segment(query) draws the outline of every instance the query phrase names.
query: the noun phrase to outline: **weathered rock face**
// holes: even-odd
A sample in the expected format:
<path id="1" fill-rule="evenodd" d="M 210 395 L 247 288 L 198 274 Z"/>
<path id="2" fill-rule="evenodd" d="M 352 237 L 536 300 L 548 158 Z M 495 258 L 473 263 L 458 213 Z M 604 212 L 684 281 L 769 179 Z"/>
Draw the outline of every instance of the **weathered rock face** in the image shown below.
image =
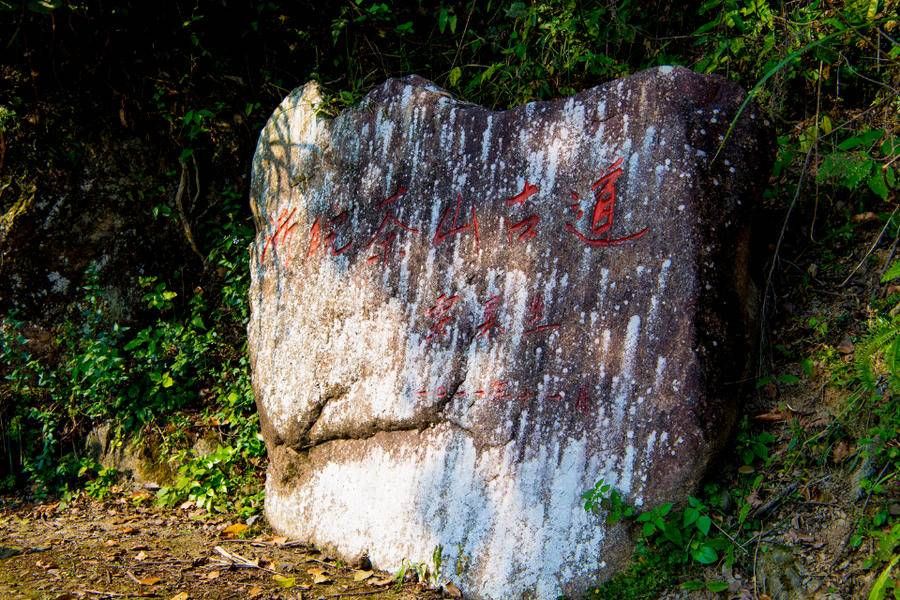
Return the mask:
<path id="1" fill-rule="evenodd" d="M 665 66 L 571 96 L 498 113 L 454 99 L 417 76 L 387 82 L 333 121 L 316 115 L 318 92 L 312 84 L 295 91 L 279 106 L 261 135 L 254 163 L 253 203 L 259 233 L 251 250 L 253 314 L 249 328 L 254 383 L 270 458 L 265 509 L 275 529 L 351 556 L 367 551 L 375 566 L 395 570 L 403 559 L 429 562 L 437 545 L 443 549 L 440 573 L 473 598 L 552 597 L 581 590 L 621 565 L 631 552 L 624 529 L 605 527 L 600 517 L 585 512 L 579 494 L 602 478 L 639 506 L 681 498 L 696 482 L 731 422 L 735 387 L 745 365 L 748 290 L 743 213 L 765 177 L 763 123 L 749 112 L 740 120 L 716 161 L 712 161 L 743 94 L 721 80 Z"/>

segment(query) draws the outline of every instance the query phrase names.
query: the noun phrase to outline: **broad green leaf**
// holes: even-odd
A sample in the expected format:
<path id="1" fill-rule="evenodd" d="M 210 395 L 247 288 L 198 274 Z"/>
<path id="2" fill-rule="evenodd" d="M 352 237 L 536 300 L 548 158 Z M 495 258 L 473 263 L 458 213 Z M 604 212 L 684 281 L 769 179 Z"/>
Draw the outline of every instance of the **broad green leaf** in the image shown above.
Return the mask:
<path id="1" fill-rule="evenodd" d="M 703 590 L 705 586 L 703 582 L 696 580 L 690 580 L 681 584 L 680 587 L 682 590 L 691 591 L 698 591 Z"/>
<path id="2" fill-rule="evenodd" d="M 711 592 L 717 593 L 726 591 L 729 587 L 728 583 L 724 581 L 711 581 L 706 583 L 706 589 Z"/>
<path id="3" fill-rule="evenodd" d="M 461 77 L 462 73 L 461 68 L 457 66 L 452 69 L 449 74 L 448 79 L 451 86 L 456 86 Z"/>
<path id="4" fill-rule="evenodd" d="M 700 515 L 699 511 L 697 509 L 688 507 L 684 510 L 683 517 L 683 525 L 686 527 L 696 522 Z"/>
<path id="5" fill-rule="evenodd" d="M 894 280 L 900 277 L 900 260 L 895 260 L 890 267 L 885 273 L 882 277 L 881 282 L 886 283 Z"/>
<path id="6" fill-rule="evenodd" d="M 703 544 L 697 548 L 693 549 L 691 553 L 694 560 L 701 564 L 707 565 L 715 563 L 718 559 L 718 556 L 715 550 L 708 544 Z"/>
<path id="7" fill-rule="evenodd" d="M 703 515 L 697 521 L 696 525 L 699 531 L 701 531 L 704 535 L 708 535 L 711 525 L 711 520 L 709 516 Z"/>
<path id="8" fill-rule="evenodd" d="M 170 374 L 167 372 L 162 375 L 160 382 L 163 388 L 168 388 L 174 385 L 174 381 Z"/>
<path id="9" fill-rule="evenodd" d="M 882 169 L 877 167 L 871 170 L 872 172 L 868 180 L 869 188 L 878 196 L 883 200 L 887 200 L 889 192 Z"/>
<path id="10" fill-rule="evenodd" d="M 278 574 L 273 575 L 273 579 L 277 584 L 280 588 L 288 589 L 293 588 L 296 584 L 296 577 L 289 577 Z"/>

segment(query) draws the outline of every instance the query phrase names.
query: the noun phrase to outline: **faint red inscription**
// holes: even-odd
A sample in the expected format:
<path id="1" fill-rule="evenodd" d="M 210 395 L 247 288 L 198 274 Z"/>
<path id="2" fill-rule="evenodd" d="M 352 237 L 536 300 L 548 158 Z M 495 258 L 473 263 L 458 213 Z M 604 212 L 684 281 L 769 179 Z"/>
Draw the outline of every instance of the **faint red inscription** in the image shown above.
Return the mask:
<path id="1" fill-rule="evenodd" d="M 528 310 L 525 317 L 525 327 L 524 334 L 531 334 L 561 327 L 559 323 L 548 323 L 544 322 L 545 305 L 542 297 L 538 294 L 534 294 L 529 301 Z"/>
<path id="2" fill-rule="evenodd" d="M 455 294 L 451 296 L 442 293 L 436 300 L 435 304 L 428 309 L 426 313 L 432 322 L 429 328 L 429 332 L 426 336 L 426 340 L 429 341 L 444 334 L 447 326 L 451 321 L 450 312 L 453 307 L 459 300 L 459 296 Z"/>
<path id="3" fill-rule="evenodd" d="M 408 190 L 401 185 L 395 193 L 378 203 L 377 209 L 385 213 L 366 247 L 368 249 L 375 246 L 378 250 L 367 258 L 367 262 L 372 263 L 377 262 L 386 263 L 389 257 L 394 255 L 393 247 L 400 230 L 418 234 L 418 229 L 414 228 L 403 222 L 396 215 L 393 206 Z M 401 256 L 404 254 L 402 250 L 397 253 Z"/>
<path id="4" fill-rule="evenodd" d="M 632 234 L 616 238 L 610 237 L 610 231 L 614 223 L 614 215 L 616 199 L 616 182 L 623 173 L 622 164 L 624 159 L 618 158 L 591 187 L 595 201 L 587 233 L 583 233 L 572 223 L 565 223 L 565 230 L 570 232 L 587 245 L 593 247 L 604 247 L 618 245 L 637 239 L 646 234 L 649 228 L 645 228 Z M 578 195 L 572 192 L 574 202 L 570 207 L 576 216 L 576 220 L 580 220 L 584 214 L 581 208 Z"/>
<path id="5" fill-rule="evenodd" d="M 264 261 L 270 246 L 274 252 L 279 244 L 283 246 L 290 240 L 298 223 L 296 222 L 291 222 L 297 209 L 295 208 L 288 212 L 287 209 L 283 209 L 276 220 L 269 219 L 270 228 L 274 228 L 273 233 L 267 237 L 262 251 L 260 260 Z"/>
<path id="6" fill-rule="evenodd" d="M 510 383 L 504 380 L 496 380 L 492 382 L 491 389 L 491 399 L 496 401 L 503 400 L 507 400 L 512 397 L 509 389 Z"/>
<path id="7" fill-rule="evenodd" d="M 591 405 L 591 398 L 588 392 L 584 387 L 579 387 L 576 397 L 575 406 L 576 410 L 583 415 L 587 415 L 590 411 Z"/>
<path id="8" fill-rule="evenodd" d="M 345 223 L 349 220 L 349 215 L 346 210 L 329 220 L 322 217 L 316 217 L 310 230 L 310 243 L 307 252 L 307 257 L 311 256 L 317 252 L 320 248 L 324 249 L 329 248 L 331 256 L 337 256 L 346 252 L 352 246 L 352 240 L 339 247 L 337 244 L 337 227 Z"/>
<path id="9" fill-rule="evenodd" d="M 480 240 L 479 225 L 475 210 L 473 207 L 471 220 L 465 222 L 465 216 L 462 209 L 462 195 L 458 193 L 455 202 L 447 206 L 442 212 L 432 240 L 433 245 L 437 246 L 443 242 L 446 238 L 471 231 L 474 235 L 477 244 Z"/>
<path id="10" fill-rule="evenodd" d="M 501 299 L 499 295 L 493 295 L 485 302 L 484 307 L 483 321 L 477 327 L 476 337 L 484 335 L 488 336 L 491 330 L 498 327 L 499 324 L 498 315 Z"/>

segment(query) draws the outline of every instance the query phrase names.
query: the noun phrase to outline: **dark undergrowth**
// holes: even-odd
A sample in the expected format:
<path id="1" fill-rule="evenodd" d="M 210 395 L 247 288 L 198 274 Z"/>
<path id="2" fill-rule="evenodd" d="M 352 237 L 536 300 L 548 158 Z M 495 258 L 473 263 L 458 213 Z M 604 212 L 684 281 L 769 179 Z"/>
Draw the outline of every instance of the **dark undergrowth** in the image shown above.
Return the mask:
<path id="1" fill-rule="evenodd" d="M 348 0 L 341 2 L 239 3 L 217 0 L 168 3 L 0 0 L 0 197 L 0 282 L 14 281 L 16 260 L 52 270 L 47 241 L 31 239 L 26 232 L 58 198 L 79 187 L 84 210 L 103 211 L 107 201 L 136 220 L 128 252 L 86 244 L 66 256 L 71 287 L 52 301 L 0 289 L 0 485 L 4 491 L 24 490 L 32 499 L 112 494 L 122 486 L 115 449 L 148 447 L 164 505 L 191 501 L 208 510 L 251 516 L 261 508 L 265 452 L 258 429 L 245 344 L 248 275 L 246 250 L 253 234 L 247 199 L 249 166 L 256 137 L 269 113 L 289 90 L 314 78 L 327 90 L 330 111 L 351 105 L 386 77 L 418 72 L 466 100 L 497 108 L 559 96 L 655 65 L 679 64 L 739 81 L 774 123 L 778 135 L 775 165 L 764 198 L 760 199 L 755 265 L 762 300 L 759 369 L 734 440 L 698 496 L 640 513 L 602 482 L 584 498 L 599 519 L 632 521 L 638 545 L 632 567 L 593 593 L 602 598 L 653 598 L 672 588 L 764 595 L 761 572 L 785 511 L 839 503 L 850 524 L 831 567 L 849 560 L 847 583 L 823 576 L 818 593 L 898 595 L 893 572 L 900 535 L 897 500 L 900 358 L 900 265 L 895 254 L 900 224 L 896 200 L 898 71 L 896 0 L 835 1 L 713 0 L 690 6 L 671 1 L 391 2 Z M 98 429 L 109 432 L 100 451 L 89 449 Z"/>

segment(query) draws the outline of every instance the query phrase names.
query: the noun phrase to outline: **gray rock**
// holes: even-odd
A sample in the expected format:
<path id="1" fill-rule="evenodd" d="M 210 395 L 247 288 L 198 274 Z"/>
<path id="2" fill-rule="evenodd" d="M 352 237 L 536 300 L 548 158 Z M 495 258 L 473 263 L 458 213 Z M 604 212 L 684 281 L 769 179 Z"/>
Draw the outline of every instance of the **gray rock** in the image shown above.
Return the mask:
<path id="1" fill-rule="evenodd" d="M 440 545 L 440 581 L 454 581 L 468 598 L 554 597 L 579 592 L 623 566 L 631 551 L 626 526 L 609 527 L 582 507 L 581 493 L 602 478 L 640 507 L 678 499 L 693 488 L 732 423 L 737 382 L 746 369 L 752 290 L 747 271 L 747 211 L 768 174 L 766 126 L 752 111 L 745 112 L 716 161 L 712 160 L 744 95 L 732 83 L 665 66 L 582 92 L 574 97 L 497 112 L 456 100 L 432 84 L 415 76 L 388 81 L 332 121 L 317 112 L 321 99 L 313 83 L 296 90 L 277 108 L 260 137 L 254 163 L 252 199 L 258 234 L 251 251 L 251 321 L 248 328 L 255 391 L 270 459 L 266 501 L 267 520 L 279 531 L 350 557 L 366 552 L 375 567 L 395 571 L 403 560 L 429 563 Z"/>

